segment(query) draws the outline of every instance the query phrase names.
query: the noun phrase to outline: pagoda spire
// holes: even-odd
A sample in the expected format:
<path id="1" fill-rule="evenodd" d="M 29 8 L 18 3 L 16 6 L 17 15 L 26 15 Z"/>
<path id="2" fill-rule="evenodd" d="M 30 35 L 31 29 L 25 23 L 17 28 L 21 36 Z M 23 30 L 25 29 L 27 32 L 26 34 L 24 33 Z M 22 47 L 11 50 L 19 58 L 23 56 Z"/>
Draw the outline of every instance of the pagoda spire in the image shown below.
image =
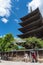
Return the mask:
<path id="1" fill-rule="evenodd" d="M 30 12 L 32 12 L 32 7 L 30 5 Z"/>

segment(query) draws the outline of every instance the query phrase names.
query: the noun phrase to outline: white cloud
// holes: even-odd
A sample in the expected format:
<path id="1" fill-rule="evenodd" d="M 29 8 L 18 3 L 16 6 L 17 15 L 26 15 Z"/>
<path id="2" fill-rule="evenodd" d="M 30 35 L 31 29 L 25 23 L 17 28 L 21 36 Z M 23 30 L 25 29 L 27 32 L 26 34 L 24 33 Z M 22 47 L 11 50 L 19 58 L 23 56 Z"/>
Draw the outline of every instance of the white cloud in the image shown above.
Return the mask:
<path id="1" fill-rule="evenodd" d="M 16 10 L 19 10 L 18 6 L 17 8 L 16 6 Z"/>
<path id="2" fill-rule="evenodd" d="M 20 1 L 18 0 L 14 0 L 18 2 Z"/>
<path id="3" fill-rule="evenodd" d="M 0 16 L 9 16 L 10 14 L 11 4 L 11 0 L 0 0 Z"/>
<path id="4" fill-rule="evenodd" d="M 9 21 L 5 18 L 0 19 L 3 21 L 1 22 L 7 23 Z"/>
<path id="5" fill-rule="evenodd" d="M 15 22 L 18 23 L 18 19 L 14 19 Z"/>
<path id="6" fill-rule="evenodd" d="M 28 8 L 28 12 L 30 12 L 30 7 L 32 7 L 32 10 L 35 10 L 38 6 L 43 17 L 43 0 L 32 0 L 31 2 L 27 4 Z"/>
<path id="7" fill-rule="evenodd" d="M 10 16 L 11 4 L 11 0 L 0 0 L 0 16 L 2 17 L 6 16 L 4 17 L 9 17 Z"/>

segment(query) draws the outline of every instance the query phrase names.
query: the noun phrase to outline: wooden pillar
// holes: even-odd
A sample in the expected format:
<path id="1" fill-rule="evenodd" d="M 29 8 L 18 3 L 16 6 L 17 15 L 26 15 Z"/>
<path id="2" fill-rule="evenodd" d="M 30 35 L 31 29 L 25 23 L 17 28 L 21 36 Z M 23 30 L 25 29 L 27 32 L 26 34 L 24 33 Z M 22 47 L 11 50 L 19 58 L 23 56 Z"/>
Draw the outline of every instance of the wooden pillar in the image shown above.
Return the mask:
<path id="1" fill-rule="evenodd" d="M 12 58 L 13 56 L 13 51 L 11 54 Z"/>
<path id="2" fill-rule="evenodd" d="M 18 59 L 17 56 L 17 50 L 16 53 L 16 61 Z"/>
<path id="3" fill-rule="evenodd" d="M 37 49 L 37 58 L 39 58 L 39 54 Z"/>
<path id="4" fill-rule="evenodd" d="M 31 53 L 30 51 L 30 60 L 32 63 L 32 58 Z"/>
<path id="5" fill-rule="evenodd" d="M 9 51 L 8 53 L 8 58 L 9 56 Z"/>

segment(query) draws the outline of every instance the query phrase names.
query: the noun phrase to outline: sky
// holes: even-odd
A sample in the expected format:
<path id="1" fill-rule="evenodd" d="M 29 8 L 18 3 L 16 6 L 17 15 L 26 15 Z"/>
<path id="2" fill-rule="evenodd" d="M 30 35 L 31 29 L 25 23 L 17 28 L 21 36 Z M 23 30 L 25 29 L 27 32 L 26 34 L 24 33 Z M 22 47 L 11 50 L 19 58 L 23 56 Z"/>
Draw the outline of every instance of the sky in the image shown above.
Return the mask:
<path id="1" fill-rule="evenodd" d="M 0 0 L 0 36 L 2 36 L 8 33 L 14 34 L 13 35 L 16 39 L 18 34 L 23 34 L 17 29 L 22 27 L 18 24 L 23 21 L 20 20 L 20 18 L 28 14 L 29 12 L 30 14 L 30 5 L 32 8 L 32 10 L 35 10 L 38 6 L 43 17 L 43 6 L 42 8 L 43 4 L 43 0 Z"/>

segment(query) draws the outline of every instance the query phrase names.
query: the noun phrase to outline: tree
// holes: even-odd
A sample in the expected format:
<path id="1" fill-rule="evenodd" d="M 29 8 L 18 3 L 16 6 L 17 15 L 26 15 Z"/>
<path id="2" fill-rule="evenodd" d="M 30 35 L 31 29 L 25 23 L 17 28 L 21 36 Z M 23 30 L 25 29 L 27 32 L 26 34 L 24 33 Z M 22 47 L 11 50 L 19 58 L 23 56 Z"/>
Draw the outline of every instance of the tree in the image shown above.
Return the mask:
<path id="1" fill-rule="evenodd" d="M 43 40 L 39 38 L 34 37 L 30 37 L 25 39 L 26 42 L 25 42 L 20 45 L 24 47 L 27 49 L 34 49 L 35 47 L 35 49 L 39 48 L 43 48 Z"/>
<path id="2" fill-rule="evenodd" d="M 0 39 L 0 52 L 1 50 L 1 46 L 3 42 L 3 38 L 1 36 Z"/>
<path id="3" fill-rule="evenodd" d="M 6 50 L 10 44 L 14 41 L 14 38 L 12 34 L 6 34 L 3 38 L 2 36 L 3 41 L 2 39 L 1 47 L 1 51 L 8 51 Z"/>

